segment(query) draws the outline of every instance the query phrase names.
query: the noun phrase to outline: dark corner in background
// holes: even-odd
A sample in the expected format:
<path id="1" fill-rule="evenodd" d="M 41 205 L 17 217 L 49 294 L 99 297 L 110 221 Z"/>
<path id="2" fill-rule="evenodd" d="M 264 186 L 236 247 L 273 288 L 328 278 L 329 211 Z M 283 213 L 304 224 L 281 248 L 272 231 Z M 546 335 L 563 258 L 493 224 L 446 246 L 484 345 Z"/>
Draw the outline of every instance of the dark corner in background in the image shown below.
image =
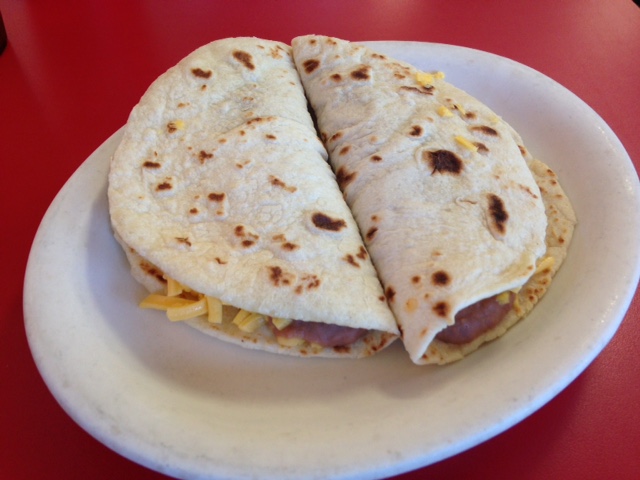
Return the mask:
<path id="1" fill-rule="evenodd" d="M 0 11 L 0 55 L 5 50 L 8 40 L 7 41 L 7 36 L 4 24 L 2 17 L 2 13 Z"/>

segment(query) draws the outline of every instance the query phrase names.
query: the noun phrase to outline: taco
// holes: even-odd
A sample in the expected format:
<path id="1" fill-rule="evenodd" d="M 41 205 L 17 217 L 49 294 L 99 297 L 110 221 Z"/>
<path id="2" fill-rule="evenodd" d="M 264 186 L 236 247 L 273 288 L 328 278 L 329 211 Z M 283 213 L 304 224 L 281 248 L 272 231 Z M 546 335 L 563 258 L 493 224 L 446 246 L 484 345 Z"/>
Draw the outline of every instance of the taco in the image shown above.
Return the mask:
<path id="1" fill-rule="evenodd" d="M 446 363 L 462 358 L 487 341 L 497 338 L 532 309 L 539 298 L 544 294 L 566 254 L 575 223 L 575 214 L 554 173 L 540 161 L 534 160 L 513 128 L 480 101 L 448 83 L 441 72 L 425 72 L 361 45 L 325 36 L 309 35 L 293 39 L 293 56 L 342 192 L 360 228 L 399 327 L 406 350 L 415 364 Z"/>
<path id="2" fill-rule="evenodd" d="M 110 166 L 108 194 L 112 227 L 129 260 L 134 277 L 152 293 L 141 305 L 166 310 L 171 319 L 183 321 L 217 338 L 252 348 L 299 356 L 360 357 L 371 355 L 388 346 L 398 335 L 397 327 L 358 229 L 338 187 L 325 150 L 315 131 L 289 45 L 253 38 L 231 38 L 210 43 L 193 52 L 153 82 L 132 111 Z"/>

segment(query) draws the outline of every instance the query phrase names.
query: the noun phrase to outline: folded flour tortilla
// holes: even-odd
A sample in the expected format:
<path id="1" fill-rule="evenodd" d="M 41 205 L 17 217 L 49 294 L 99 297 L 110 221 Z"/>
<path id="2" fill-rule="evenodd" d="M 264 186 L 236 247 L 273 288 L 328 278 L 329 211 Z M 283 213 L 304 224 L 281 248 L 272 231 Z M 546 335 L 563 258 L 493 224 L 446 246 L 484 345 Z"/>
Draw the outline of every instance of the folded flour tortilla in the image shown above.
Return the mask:
<path id="1" fill-rule="evenodd" d="M 462 358 L 485 342 L 498 337 L 530 310 L 546 290 L 565 256 L 575 224 L 575 215 L 552 170 L 529 155 L 517 133 L 483 103 L 446 82 L 439 73 L 429 74 L 360 45 L 330 37 L 311 35 L 293 39 L 293 56 L 343 194 L 359 226 L 399 326 L 405 347 L 414 363 L 446 363 Z M 465 325 L 462 318 L 472 310 L 500 310 L 499 321 L 480 328 L 482 314 Z M 476 333 L 455 332 L 470 326 Z"/>
<path id="2" fill-rule="evenodd" d="M 188 292 L 220 300 L 224 305 L 224 321 L 215 324 L 200 316 L 187 322 L 213 336 L 248 347 L 295 355 L 313 355 L 333 357 L 359 357 L 374 354 L 397 338 L 398 329 L 356 225 L 327 162 L 327 154 L 317 135 L 288 45 L 252 38 L 233 38 L 214 42 L 196 50 L 157 79 L 148 89 L 130 115 L 122 140 L 111 162 L 108 193 L 112 226 L 128 257 L 133 275 L 151 291 L 166 293 L 168 278 L 187 287 Z M 271 319 L 288 319 L 367 331 L 364 336 L 351 345 L 323 346 L 313 342 L 278 342 Z M 263 321 L 255 331 L 243 331 L 229 321 L 240 310 L 261 314 Z"/>

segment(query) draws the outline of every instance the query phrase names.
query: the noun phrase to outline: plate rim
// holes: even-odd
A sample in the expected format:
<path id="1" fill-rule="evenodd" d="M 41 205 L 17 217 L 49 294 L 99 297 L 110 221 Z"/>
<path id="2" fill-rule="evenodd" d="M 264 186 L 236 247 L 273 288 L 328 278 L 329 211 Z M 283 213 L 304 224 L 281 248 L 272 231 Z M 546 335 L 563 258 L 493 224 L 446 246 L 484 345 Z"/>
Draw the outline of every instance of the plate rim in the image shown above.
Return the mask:
<path id="1" fill-rule="evenodd" d="M 69 402 L 69 392 L 63 392 L 56 379 L 50 377 L 47 369 L 38 356 L 38 346 L 33 337 L 35 320 L 31 301 L 33 291 L 37 282 L 33 275 L 34 265 L 39 246 L 46 236 L 53 213 L 60 205 L 69 189 L 93 164 L 102 152 L 109 149 L 117 140 L 122 131 L 122 127 L 105 140 L 75 171 L 60 190 L 47 210 L 38 229 L 30 252 L 25 275 L 23 300 L 25 325 L 27 332 L 27 338 L 39 372 L 56 400 L 75 422 L 108 447 L 120 454 L 136 462 L 158 471 L 171 474 L 181 474 L 188 473 L 172 470 L 173 466 L 161 465 L 143 455 L 135 455 L 140 452 L 123 451 L 122 446 L 113 442 L 111 438 L 88 429 L 77 416 Z M 578 376 L 595 358 L 609 342 L 619 327 L 635 293 L 635 288 L 630 288 L 618 299 L 617 310 L 619 318 L 609 324 L 598 345 L 594 345 L 566 378 L 566 382 L 557 384 L 543 396 L 538 396 L 536 403 L 531 403 L 508 421 L 504 422 L 491 431 L 466 442 L 459 442 L 456 448 L 444 449 L 431 455 L 426 464 L 427 455 L 406 458 L 395 464 L 387 464 L 386 469 L 380 463 L 375 470 L 359 470 L 335 472 L 337 477 L 346 478 L 361 474 L 369 475 L 376 474 L 391 475 L 428 465 L 466 450 L 504 431 L 536 411 L 554 397 Z M 419 48 L 434 46 L 438 48 L 462 50 L 471 55 L 488 55 L 500 61 L 506 61 L 539 75 L 561 88 L 590 111 L 598 120 L 600 127 L 618 152 L 624 154 L 628 163 L 625 167 L 636 172 L 636 177 L 634 185 L 636 202 L 638 198 L 637 172 L 625 148 L 615 134 L 598 113 L 576 95 L 551 78 L 525 65 L 505 57 L 488 52 L 467 47 L 427 42 L 381 41 L 360 42 L 372 45 L 402 45 L 411 44 Z M 640 262 L 636 261 L 634 270 L 628 273 L 632 283 L 635 280 L 636 289 L 640 273 Z M 244 473 L 233 470 L 215 472 L 223 475 L 236 475 Z"/>

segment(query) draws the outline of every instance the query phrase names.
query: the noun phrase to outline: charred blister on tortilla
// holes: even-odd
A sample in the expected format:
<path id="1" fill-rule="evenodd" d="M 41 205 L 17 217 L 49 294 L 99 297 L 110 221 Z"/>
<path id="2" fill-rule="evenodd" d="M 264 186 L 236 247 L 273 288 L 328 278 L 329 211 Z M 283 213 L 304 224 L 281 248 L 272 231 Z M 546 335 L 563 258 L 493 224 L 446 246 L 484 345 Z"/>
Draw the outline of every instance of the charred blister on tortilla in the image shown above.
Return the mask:
<path id="1" fill-rule="evenodd" d="M 452 151 L 442 149 L 436 150 L 424 150 L 421 155 L 423 160 L 430 168 L 432 174 L 445 174 L 458 175 L 464 170 L 464 163 L 461 157 Z"/>
<path id="2" fill-rule="evenodd" d="M 317 229 L 321 231 L 336 233 L 348 228 L 347 224 L 345 220 L 340 218 L 333 218 L 327 214 L 322 212 L 313 212 L 310 218 L 312 225 Z"/>

